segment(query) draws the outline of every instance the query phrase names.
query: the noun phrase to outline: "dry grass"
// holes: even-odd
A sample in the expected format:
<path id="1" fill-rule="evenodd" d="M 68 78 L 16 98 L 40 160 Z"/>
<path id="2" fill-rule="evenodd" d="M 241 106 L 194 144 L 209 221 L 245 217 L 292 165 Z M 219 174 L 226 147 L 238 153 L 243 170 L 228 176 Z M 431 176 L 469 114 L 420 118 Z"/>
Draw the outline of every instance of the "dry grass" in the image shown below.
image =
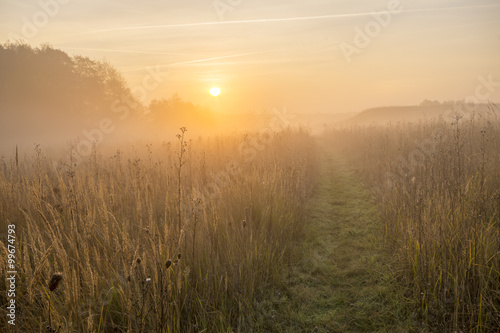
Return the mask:
<path id="1" fill-rule="evenodd" d="M 68 158 L 59 161 L 56 168 L 39 146 L 32 158 L 12 157 L 10 162 L 5 160 L 0 177 L 0 221 L 15 224 L 17 239 L 16 266 L 18 273 L 16 302 L 17 308 L 16 327 L 23 332 L 45 332 L 49 323 L 55 329 L 61 326 L 61 332 L 138 332 L 247 331 L 260 325 L 254 306 L 280 279 L 292 246 L 298 239 L 304 227 L 305 204 L 313 183 L 316 161 L 315 143 L 306 131 L 298 130 L 284 130 L 262 139 L 255 135 L 214 137 L 209 139 L 189 139 L 189 132 L 170 143 L 127 149 L 108 157 L 94 150 L 91 156 L 77 166 Z M 56 271 L 64 276 L 57 289 L 48 292 L 48 281 Z M 6 326 L 6 309 L 2 306 L 0 324 Z M 1 258 L 6 258 L 6 244 L 0 242 Z M 1 286 L 0 303 L 5 304 L 6 290 Z M 7 277 L 2 269 L 2 280 Z"/>
<path id="2" fill-rule="evenodd" d="M 457 116 L 452 122 L 441 120 L 417 124 L 400 124 L 381 127 L 356 127 L 335 129 L 329 134 L 332 142 L 343 148 L 359 172 L 371 187 L 380 202 L 388 239 L 393 243 L 397 273 L 408 290 L 409 302 L 414 305 L 415 313 L 432 331 L 447 332 L 497 332 L 500 322 L 500 127 L 497 108 L 491 105 L 488 113 L 471 113 L 466 117 Z"/>

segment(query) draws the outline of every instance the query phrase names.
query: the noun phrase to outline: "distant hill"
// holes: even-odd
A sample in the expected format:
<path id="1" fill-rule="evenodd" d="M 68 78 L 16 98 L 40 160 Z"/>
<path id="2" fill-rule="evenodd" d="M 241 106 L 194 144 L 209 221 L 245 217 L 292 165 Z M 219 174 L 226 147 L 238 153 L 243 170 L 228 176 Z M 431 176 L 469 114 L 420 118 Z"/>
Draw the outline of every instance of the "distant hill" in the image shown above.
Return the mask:
<path id="1" fill-rule="evenodd" d="M 442 118 L 447 119 L 452 119 L 453 115 L 457 114 L 468 115 L 472 114 L 470 106 L 467 106 L 459 102 L 454 103 L 448 103 L 427 105 L 409 106 L 397 106 L 370 108 L 342 122 L 344 124 L 373 125 L 382 125 L 390 123 L 407 122 L 417 123 L 423 121 Z M 492 107 L 487 104 L 478 104 L 474 107 L 474 111 L 478 114 L 488 113 L 492 113 Z"/>

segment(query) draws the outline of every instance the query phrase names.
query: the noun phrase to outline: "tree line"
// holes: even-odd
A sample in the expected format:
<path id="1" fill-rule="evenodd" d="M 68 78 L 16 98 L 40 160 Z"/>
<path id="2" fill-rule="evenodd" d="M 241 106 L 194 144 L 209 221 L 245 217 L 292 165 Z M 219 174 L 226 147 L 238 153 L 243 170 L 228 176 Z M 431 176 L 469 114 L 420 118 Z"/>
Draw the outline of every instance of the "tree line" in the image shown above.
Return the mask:
<path id="1" fill-rule="evenodd" d="M 94 126 L 105 117 L 109 116 L 113 108 L 119 102 L 127 101 L 129 112 L 123 123 L 123 129 L 134 123 L 136 129 L 158 132 L 199 120 L 205 123 L 210 112 L 204 108 L 182 100 L 178 95 L 151 101 L 149 105 L 143 105 L 132 93 L 122 74 L 107 62 L 77 55 L 73 56 L 48 44 L 34 47 L 22 41 L 8 42 L 0 45 L 0 138 L 4 139 L 19 135 L 23 135 L 35 138 L 42 135 L 58 133 L 65 137 L 74 137 L 83 129 Z"/>

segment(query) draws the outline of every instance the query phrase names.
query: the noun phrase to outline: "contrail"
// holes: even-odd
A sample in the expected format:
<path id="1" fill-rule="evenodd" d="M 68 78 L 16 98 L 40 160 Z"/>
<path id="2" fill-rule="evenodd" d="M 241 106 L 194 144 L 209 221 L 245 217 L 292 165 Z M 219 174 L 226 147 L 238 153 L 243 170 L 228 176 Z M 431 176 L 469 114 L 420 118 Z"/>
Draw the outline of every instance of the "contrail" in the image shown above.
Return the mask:
<path id="1" fill-rule="evenodd" d="M 244 53 L 229 55 L 221 56 L 206 58 L 187 61 L 178 62 L 164 65 L 159 65 L 159 67 L 171 67 L 181 65 L 191 64 L 211 61 L 216 60 L 232 58 L 241 57 L 250 55 L 266 53 L 275 51 L 273 50 L 275 49 L 271 50 L 257 51 Z M 129 72 L 141 70 L 148 67 L 142 67 L 140 68 L 139 68 L 121 71 L 124 72 Z"/>
<path id="2" fill-rule="evenodd" d="M 250 55 L 265 53 L 271 52 L 274 50 L 266 50 L 264 51 L 259 51 L 244 53 L 231 55 L 214 57 L 209 58 L 186 61 L 174 63 L 167 65 L 168 66 L 174 66 L 179 65 L 190 64 L 215 60 L 216 60 L 239 57 Z"/>
<path id="3" fill-rule="evenodd" d="M 124 53 L 146 54 L 165 55 L 174 55 L 185 56 L 190 54 L 175 53 L 159 52 L 143 51 L 123 50 L 111 49 L 91 48 L 84 48 L 64 47 L 63 45 L 64 49 L 70 50 L 87 51 L 103 51 L 107 52 Z"/>
<path id="4" fill-rule="evenodd" d="M 96 30 L 85 32 L 83 33 L 95 33 L 106 32 L 121 31 L 145 29 L 159 29 L 191 27 L 211 26 L 218 25 L 246 24 L 261 23 L 287 22 L 330 19 L 340 18 L 359 17 L 368 16 L 373 14 L 373 12 L 365 12 L 363 13 L 337 14 L 310 16 L 299 17 L 279 18 L 258 19 L 250 20 L 223 21 L 175 24 L 159 25 L 137 26 Z M 402 10 L 401 13 L 408 13 L 429 12 L 449 10 L 460 9 L 483 8 L 488 7 L 498 7 L 500 4 L 495 4 L 491 5 L 476 5 L 468 6 L 446 7 L 437 8 L 415 9 Z"/>
<path id="5" fill-rule="evenodd" d="M 187 61 L 178 62 L 165 65 L 160 65 L 160 67 L 171 67 L 179 65 L 185 65 L 201 63 L 216 60 L 226 59 L 230 58 L 243 57 L 249 55 L 268 53 L 283 50 L 279 48 L 272 49 L 250 52 L 231 55 L 213 57 L 193 60 Z M 427 32 L 431 31 L 435 31 L 451 29 L 470 26 L 486 24 L 494 22 L 499 22 L 500 20 L 488 20 L 474 23 L 455 25 L 444 27 L 432 29 L 426 29 L 395 35 L 398 37 Z M 337 43 L 327 45 L 326 43 L 324 48 L 313 52 L 316 54 L 318 53 L 340 47 L 339 46 L 344 43 L 339 42 Z M 142 70 L 147 67 L 142 67 L 123 71 L 121 72 L 126 72 Z M 271 63 L 276 60 L 264 60 L 259 63 Z M 342 57 L 330 57 L 329 60 L 334 60 L 342 58 Z M 231 64 L 238 64 L 236 61 Z M 283 60 L 278 60 L 278 62 L 283 62 Z"/>

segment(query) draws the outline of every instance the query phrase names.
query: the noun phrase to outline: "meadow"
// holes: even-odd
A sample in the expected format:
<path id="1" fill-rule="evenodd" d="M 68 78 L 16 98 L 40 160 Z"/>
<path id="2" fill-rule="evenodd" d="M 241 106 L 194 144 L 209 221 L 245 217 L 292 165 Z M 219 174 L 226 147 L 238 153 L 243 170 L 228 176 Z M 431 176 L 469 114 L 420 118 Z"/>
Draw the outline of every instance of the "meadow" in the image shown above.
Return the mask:
<path id="1" fill-rule="evenodd" d="M 22 332 L 245 332 L 260 326 L 266 319 L 260 303 L 281 282 L 305 227 L 304 211 L 314 183 L 317 160 L 315 141 L 306 130 L 296 129 L 196 138 L 189 138 L 190 131 L 183 128 L 168 142 L 119 147 L 113 154 L 95 147 L 90 155 L 76 163 L 72 153 L 57 157 L 38 146 L 30 153 L 14 153 L 3 160 L 0 176 L 0 220 L 15 225 L 16 237 L 15 267 L 17 271 L 16 290 L 16 330 Z M 0 326 L 7 327 L 7 308 L 1 307 Z M 2 283 L 0 294 L 2 305 L 7 303 L 7 291 Z M 7 243 L 0 242 L 1 258 L 7 260 Z M 6 270 L 2 269 L 2 281 L 6 279 Z"/>
<path id="2" fill-rule="evenodd" d="M 0 185 L 0 218 L 6 240 L 9 225 L 15 225 L 16 325 L 12 331 L 27 332 L 302 332 L 497 332 L 500 322 L 500 112 L 494 104 L 477 112 L 412 123 L 373 125 L 338 124 L 317 138 L 301 127 L 197 137 L 184 127 L 167 141 L 148 143 L 95 145 L 88 157 L 76 157 L 73 145 L 62 154 L 35 144 L 32 152 L 15 151 L 1 160 Z M 8 242 L 0 242 L 1 260 L 9 262 Z M 0 302 L 7 305 L 7 284 L 0 285 Z M 0 325 L 7 328 L 7 307 L 1 307 Z M 2 280 L 7 278 L 7 270 L 1 269 Z"/>
<path id="3" fill-rule="evenodd" d="M 338 126 L 327 134 L 331 143 L 344 153 L 372 192 L 373 197 L 379 205 L 388 243 L 393 253 L 392 266 L 410 310 L 409 315 L 424 323 L 425 331 L 440 332 L 497 332 L 500 325 L 500 115 L 498 107 L 492 104 L 482 112 L 451 113 L 436 120 L 410 124 L 401 122 L 384 126 Z"/>

